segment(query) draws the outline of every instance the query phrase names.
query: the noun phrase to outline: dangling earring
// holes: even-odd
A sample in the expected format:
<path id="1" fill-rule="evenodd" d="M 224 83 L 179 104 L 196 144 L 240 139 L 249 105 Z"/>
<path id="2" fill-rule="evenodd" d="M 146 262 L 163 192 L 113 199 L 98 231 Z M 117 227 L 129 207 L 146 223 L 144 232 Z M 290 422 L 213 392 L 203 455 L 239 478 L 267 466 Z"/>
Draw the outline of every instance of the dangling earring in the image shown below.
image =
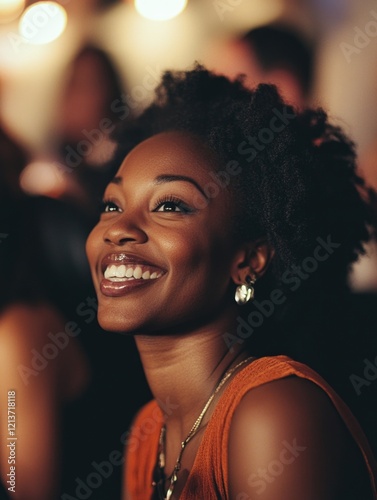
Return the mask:
<path id="1" fill-rule="evenodd" d="M 246 277 L 246 284 L 244 284 L 237 286 L 235 294 L 235 300 L 238 305 L 243 305 L 250 301 L 254 299 L 254 285 L 256 281 L 256 277 L 255 276 L 251 277 L 252 276 L 248 275 Z"/>

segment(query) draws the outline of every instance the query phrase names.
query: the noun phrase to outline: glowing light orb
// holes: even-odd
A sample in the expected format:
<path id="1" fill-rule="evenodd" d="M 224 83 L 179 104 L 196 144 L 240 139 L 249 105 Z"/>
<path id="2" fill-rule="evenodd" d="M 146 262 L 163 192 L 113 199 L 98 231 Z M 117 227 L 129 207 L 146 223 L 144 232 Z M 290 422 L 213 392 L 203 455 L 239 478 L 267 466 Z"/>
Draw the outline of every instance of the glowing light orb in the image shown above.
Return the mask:
<path id="1" fill-rule="evenodd" d="M 51 1 L 41 1 L 32 5 L 26 9 L 21 18 L 19 24 L 19 32 L 22 37 L 26 39 L 29 43 L 39 45 L 49 43 L 58 38 L 65 30 L 67 22 L 67 15 L 65 10 L 61 5 Z"/>
<path id="2" fill-rule="evenodd" d="M 57 197 L 64 192 L 66 185 L 63 168 L 59 168 L 59 164 L 43 160 L 39 160 L 37 161 L 33 161 L 26 166 L 21 173 L 20 178 L 20 185 L 23 191 L 31 195 L 46 195 L 54 197 Z"/>
<path id="3" fill-rule="evenodd" d="M 166 20 L 171 19 L 179 15 L 185 8 L 187 4 L 187 0 L 135 0 L 135 7 L 139 14 L 148 19 L 158 21 L 162 21 Z"/>

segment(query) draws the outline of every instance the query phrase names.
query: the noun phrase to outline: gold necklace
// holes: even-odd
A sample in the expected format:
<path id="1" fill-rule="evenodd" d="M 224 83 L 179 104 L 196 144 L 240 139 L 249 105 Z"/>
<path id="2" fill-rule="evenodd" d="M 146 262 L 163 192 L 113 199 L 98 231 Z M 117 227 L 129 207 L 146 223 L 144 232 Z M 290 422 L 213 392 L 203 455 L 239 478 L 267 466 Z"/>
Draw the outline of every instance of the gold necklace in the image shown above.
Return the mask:
<path id="1" fill-rule="evenodd" d="M 177 481 L 177 475 L 181 467 L 181 461 L 184 449 L 188 443 L 195 435 L 197 433 L 204 416 L 213 400 L 216 395 L 225 383 L 238 368 L 254 358 L 252 357 L 248 357 L 226 372 L 220 380 L 215 389 L 210 396 L 198 417 L 194 423 L 185 439 L 181 443 L 181 448 L 172 473 L 170 477 L 170 485 L 165 495 L 164 490 L 165 476 L 164 472 L 165 462 L 165 455 L 164 446 L 166 431 L 166 425 L 164 424 L 161 429 L 159 440 L 159 449 L 158 460 L 156 467 L 155 476 L 160 476 L 155 478 L 152 483 L 152 486 L 157 488 L 158 497 L 162 500 L 170 500 L 174 490 L 175 484 Z"/>

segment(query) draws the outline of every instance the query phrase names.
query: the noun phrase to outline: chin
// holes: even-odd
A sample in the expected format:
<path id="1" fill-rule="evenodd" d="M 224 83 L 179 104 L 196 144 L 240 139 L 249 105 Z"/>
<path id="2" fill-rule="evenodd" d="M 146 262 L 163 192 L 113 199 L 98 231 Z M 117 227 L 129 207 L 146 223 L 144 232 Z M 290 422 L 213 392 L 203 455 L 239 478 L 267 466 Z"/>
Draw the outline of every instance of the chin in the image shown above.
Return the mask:
<path id="1" fill-rule="evenodd" d="M 108 307 L 104 308 L 99 305 L 98 312 L 98 322 L 102 329 L 111 332 L 127 334 L 131 334 L 135 332 L 140 326 L 140 322 L 135 320 L 134 318 L 128 318 L 122 315 L 116 310 L 110 310 Z"/>

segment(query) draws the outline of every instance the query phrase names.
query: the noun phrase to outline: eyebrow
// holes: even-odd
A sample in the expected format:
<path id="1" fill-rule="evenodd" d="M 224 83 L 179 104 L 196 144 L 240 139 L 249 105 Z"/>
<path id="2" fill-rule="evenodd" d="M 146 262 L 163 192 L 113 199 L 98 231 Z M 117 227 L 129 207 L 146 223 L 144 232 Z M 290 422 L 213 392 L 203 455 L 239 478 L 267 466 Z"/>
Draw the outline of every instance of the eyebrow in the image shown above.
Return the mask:
<path id="1" fill-rule="evenodd" d="M 161 174 L 155 178 L 154 183 L 158 185 L 160 184 L 179 181 L 188 182 L 195 186 L 200 193 L 204 196 L 204 198 L 208 200 L 208 197 L 205 192 L 202 188 L 195 180 L 190 177 L 182 175 L 166 174 Z M 116 176 L 109 182 L 113 184 L 120 185 L 123 180 L 121 176 Z"/>
<path id="2" fill-rule="evenodd" d="M 178 181 L 188 182 L 195 186 L 198 191 L 207 199 L 209 199 L 208 198 L 205 192 L 202 188 L 195 180 L 190 177 L 182 175 L 167 174 L 163 174 L 156 177 L 154 183 L 156 184 L 160 184 Z"/>

